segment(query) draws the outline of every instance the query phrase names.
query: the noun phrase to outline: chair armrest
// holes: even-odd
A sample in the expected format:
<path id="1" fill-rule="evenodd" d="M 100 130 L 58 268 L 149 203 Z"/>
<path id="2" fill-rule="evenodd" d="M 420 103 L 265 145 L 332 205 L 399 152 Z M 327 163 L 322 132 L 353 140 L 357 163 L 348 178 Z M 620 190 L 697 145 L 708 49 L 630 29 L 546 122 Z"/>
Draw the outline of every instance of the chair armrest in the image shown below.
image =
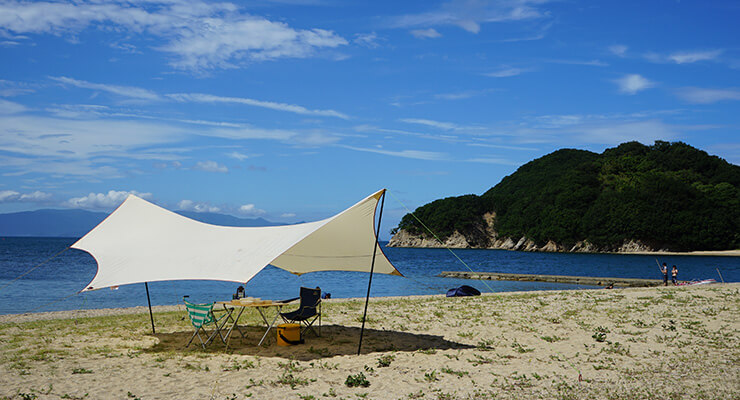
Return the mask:
<path id="1" fill-rule="evenodd" d="M 274 301 L 277 303 L 289 303 L 300 299 L 300 297 L 295 297 L 290 299 Z"/>

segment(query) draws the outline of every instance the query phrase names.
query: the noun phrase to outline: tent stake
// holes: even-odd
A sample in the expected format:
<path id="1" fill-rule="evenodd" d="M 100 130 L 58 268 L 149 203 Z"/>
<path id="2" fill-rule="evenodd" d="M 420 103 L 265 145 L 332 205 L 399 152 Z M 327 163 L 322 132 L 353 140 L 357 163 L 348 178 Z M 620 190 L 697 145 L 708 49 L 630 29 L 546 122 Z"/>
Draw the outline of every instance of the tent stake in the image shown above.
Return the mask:
<path id="1" fill-rule="evenodd" d="M 372 257 L 370 274 L 363 316 L 362 320 L 362 324 L 359 342 L 358 347 L 358 357 L 361 353 L 361 348 L 364 331 L 366 317 L 373 274 L 374 269 L 374 265 L 379 239 L 379 233 L 382 217 L 385 195 L 385 191 L 384 189 L 381 199 L 381 204 L 377 227 L 376 230 L 376 239 L 374 243 L 373 253 Z"/>
<path id="2" fill-rule="evenodd" d="M 151 323 L 152 329 L 152 333 L 155 334 L 155 328 L 152 311 L 150 297 L 149 293 L 148 284 L 147 282 L 144 282 L 146 291 L 149 309 Z"/>

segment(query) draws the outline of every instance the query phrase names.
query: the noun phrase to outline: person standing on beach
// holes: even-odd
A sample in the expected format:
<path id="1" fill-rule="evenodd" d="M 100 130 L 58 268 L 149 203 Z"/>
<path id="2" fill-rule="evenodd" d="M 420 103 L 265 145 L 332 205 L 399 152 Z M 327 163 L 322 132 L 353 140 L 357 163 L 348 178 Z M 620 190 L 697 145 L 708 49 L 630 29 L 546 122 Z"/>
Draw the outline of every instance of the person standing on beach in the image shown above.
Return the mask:
<path id="1" fill-rule="evenodd" d="M 661 268 L 663 275 L 664 286 L 667 286 L 668 278 L 668 268 L 666 263 L 664 262 Z"/>
<path id="2" fill-rule="evenodd" d="M 672 282 L 674 286 L 677 285 L 677 276 L 678 270 L 676 265 L 674 265 L 673 264 L 671 273 L 672 277 Z"/>

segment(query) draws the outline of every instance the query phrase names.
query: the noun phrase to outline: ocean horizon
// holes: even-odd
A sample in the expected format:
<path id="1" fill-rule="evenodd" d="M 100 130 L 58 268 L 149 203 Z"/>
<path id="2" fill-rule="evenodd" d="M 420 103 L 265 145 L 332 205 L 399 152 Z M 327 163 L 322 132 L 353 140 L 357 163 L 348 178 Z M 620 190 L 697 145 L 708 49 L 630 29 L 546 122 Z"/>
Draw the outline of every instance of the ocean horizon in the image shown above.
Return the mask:
<path id="1" fill-rule="evenodd" d="M 726 282 L 740 282 L 740 257 L 665 255 L 543 253 L 477 249 L 454 249 L 455 256 L 446 249 L 431 249 L 386 247 L 387 242 L 381 242 L 385 254 L 405 277 L 374 274 L 371 297 L 443 294 L 451 288 L 469 284 L 483 292 L 499 292 L 596 288 L 596 286 L 537 282 L 485 281 L 444 278 L 435 276 L 443 271 L 463 271 L 492 272 L 628 278 L 662 279 L 656 262 L 679 266 L 679 280 L 720 279 L 718 269 Z M 67 310 L 146 306 L 147 302 L 144 284 L 125 285 L 115 290 L 105 289 L 78 294 L 93 278 L 97 269 L 96 261 L 86 252 L 74 249 L 62 251 L 75 242 L 77 238 L 48 238 L 0 237 L 0 314 L 11 314 Z M 297 276 L 269 265 L 245 285 L 247 296 L 276 300 L 297 297 L 300 286 L 319 287 L 334 298 L 365 297 L 369 274 L 357 272 L 315 272 Z M 148 283 L 152 305 L 179 305 L 186 294 L 192 302 L 228 300 L 240 284 L 232 281 L 157 281 Z M 61 251 L 62 253 L 19 279 L 15 279 Z M 464 261 L 466 266 L 458 260 L 455 255 Z"/>

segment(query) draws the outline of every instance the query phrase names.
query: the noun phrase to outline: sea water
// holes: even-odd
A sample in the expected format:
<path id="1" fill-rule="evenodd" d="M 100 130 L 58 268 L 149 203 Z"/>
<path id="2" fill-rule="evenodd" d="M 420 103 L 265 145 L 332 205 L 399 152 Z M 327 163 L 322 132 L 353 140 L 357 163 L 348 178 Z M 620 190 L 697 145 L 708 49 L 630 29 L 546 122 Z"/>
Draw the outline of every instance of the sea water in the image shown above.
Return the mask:
<path id="1" fill-rule="evenodd" d="M 384 247 L 383 251 L 405 277 L 374 274 L 370 296 L 398 296 L 446 293 L 447 289 L 468 284 L 484 292 L 524 291 L 593 288 L 593 286 L 537 282 L 484 281 L 443 278 L 435 276 L 442 271 L 472 271 L 538 274 L 663 279 L 656 262 L 678 265 L 680 280 L 713 278 L 719 281 L 718 268 L 726 282 L 740 282 L 740 257 L 538 253 L 497 250 L 453 250 L 454 254 L 445 249 L 413 249 Z M 88 253 L 73 249 L 63 250 L 77 240 L 73 238 L 0 238 L 0 314 L 80 309 L 144 306 L 148 303 L 144 284 L 125 285 L 116 290 L 106 289 L 76 294 L 93 279 L 97 269 L 96 261 Z M 367 291 L 369 274 L 354 272 L 318 272 L 297 276 L 269 265 L 245 285 L 247 296 L 276 300 L 297 297 L 300 287 L 321 287 L 322 291 L 331 293 L 332 298 L 364 297 Z M 200 281 L 169 281 L 148 283 L 152 305 L 179 304 L 185 294 L 194 302 L 229 300 L 239 284 L 232 282 Z M 44 262 L 41 266 L 29 272 L 32 268 Z"/>

